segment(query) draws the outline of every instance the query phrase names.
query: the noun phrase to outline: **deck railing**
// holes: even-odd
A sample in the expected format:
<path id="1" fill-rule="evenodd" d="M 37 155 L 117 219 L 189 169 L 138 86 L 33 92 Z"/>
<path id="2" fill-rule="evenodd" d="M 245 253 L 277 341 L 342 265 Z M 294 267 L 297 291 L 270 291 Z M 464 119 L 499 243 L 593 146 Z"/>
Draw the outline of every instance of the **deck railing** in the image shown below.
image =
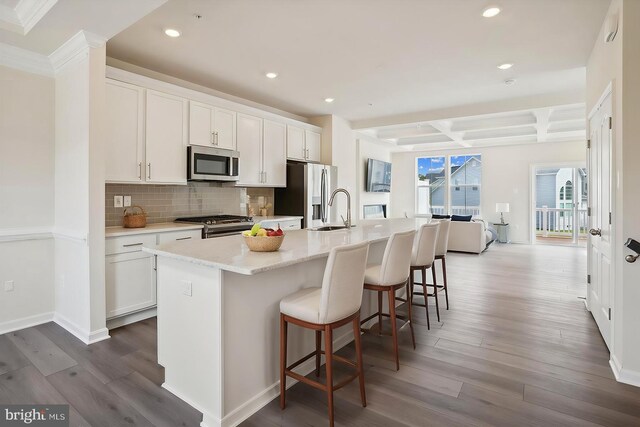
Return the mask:
<path id="1" fill-rule="evenodd" d="M 432 214 L 445 215 L 443 214 L 460 215 L 467 215 L 471 214 L 475 218 L 480 216 L 480 206 L 467 206 L 469 207 L 461 206 L 452 206 L 450 212 L 451 213 L 447 212 L 445 206 L 431 206 L 430 209 Z"/>
<path id="2" fill-rule="evenodd" d="M 578 209 L 577 214 L 577 218 L 574 218 L 574 212 L 573 208 L 551 208 L 543 207 L 535 209 L 536 221 L 536 235 L 546 237 L 572 237 L 573 227 L 577 228 L 579 237 L 586 236 L 588 229 L 588 222 L 587 209 Z"/>

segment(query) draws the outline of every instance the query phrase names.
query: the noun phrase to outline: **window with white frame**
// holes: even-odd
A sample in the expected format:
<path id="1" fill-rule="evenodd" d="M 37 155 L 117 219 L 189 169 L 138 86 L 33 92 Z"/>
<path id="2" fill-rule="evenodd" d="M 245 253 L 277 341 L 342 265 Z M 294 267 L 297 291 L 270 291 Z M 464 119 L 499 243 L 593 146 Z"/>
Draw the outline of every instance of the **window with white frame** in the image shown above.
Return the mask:
<path id="1" fill-rule="evenodd" d="M 482 175 L 482 160 L 481 155 L 460 155 L 444 157 L 446 156 L 423 157 L 417 158 L 416 191 L 416 215 L 437 214 L 447 214 L 480 216 Z"/>

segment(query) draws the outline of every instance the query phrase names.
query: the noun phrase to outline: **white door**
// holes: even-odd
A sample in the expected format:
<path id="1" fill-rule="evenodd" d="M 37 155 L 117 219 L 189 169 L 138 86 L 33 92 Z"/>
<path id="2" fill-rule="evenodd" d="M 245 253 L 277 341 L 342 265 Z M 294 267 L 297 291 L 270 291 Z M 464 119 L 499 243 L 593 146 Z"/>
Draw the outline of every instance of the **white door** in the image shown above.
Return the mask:
<path id="1" fill-rule="evenodd" d="M 230 110 L 219 108 L 215 108 L 213 112 L 214 116 L 213 123 L 214 141 L 216 147 L 233 150 L 236 150 L 236 113 Z"/>
<path id="2" fill-rule="evenodd" d="M 154 259 L 153 255 L 139 251 L 137 252 L 106 256 L 106 263 L 105 277 L 106 285 L 106 317 L 110 318 L 152 307 L 156 304 L 156 280 L 155 271 L 153 267 Z"/>
<path id="3" fill-rule="evenodd" d="M 189 112 L 189 144 L 193 145 L 206 146 L 210 147 L 214 146 L 213 115 L 214 107 L 204 104 L 192 101 L 190 101 Z"/>
<path id="4" fill-rule="evenodd" d="M 300 160 L 305 160 L 306 156 L 305 147 L 305 134 L 303 129 L 293 126 L 289 125 L 287 128 L 287 157 L 291 159 Z"/>
<path id="5" fill-rule="evenodd" d="M 252 186 L 261 185 L 263 181 L 262 154 L 262 126 L 263 120 L 256 117 L 243 114 L 238 114 L 237 119 L 237 149 L 240 153 L 239 168 L 239 179 L 237 185 L 241 185 Z"/>
<path id="6" fill-rule="evenodd" d="M 305 140 L 306 152 L 307 156 L 306 159 L 311 162 L 316 162 L 320 163 L 321 159 L 321 136 L 319 133 L 307 130 L 305 132 Z"/>
<path id="7" fill-rule="evenodd" d="M 263 157 L 264 184 L 275 187 L 286 187 L 286 162 L 287 158 L 286 151 L 286 125 L 268 120 L 264 120 Z"/>
<path id="8" fill-rule="evenodd" d="M 590 282 L 588 289 L 587 304 L 599 328 L 605 342 L 609 347 L 611 335 L 611 316 L 612 288 L 613 284 L 612 275 L 612 200 L 611 196 L 612 186 L 611 172 L 612 146 L 612 101 L 610 91 L 589 119 L 590 137 L 590 147 L 588 151 L 589 172 L 589 204 L 591 209 L 590 224 L 590 234 L 588 240 L 588 250 Z"/>
<path id="9" fill-rule="evenodd" d="M 186 148 L 187 118 L 187 100 L 179 97 L 150 90 L 147 90 L 146 119 L 146 182 L 182 184 L 186 183 Z"/>
<path id="10" fill-rule="evenodd" d="M 110 182 L 144 182 L 144 88 L 117 81 L 107 80 L 106 85 L 106 107 L 105 116 L 106 122 L 105 133 L 106 155 L 106 180 Z"/>

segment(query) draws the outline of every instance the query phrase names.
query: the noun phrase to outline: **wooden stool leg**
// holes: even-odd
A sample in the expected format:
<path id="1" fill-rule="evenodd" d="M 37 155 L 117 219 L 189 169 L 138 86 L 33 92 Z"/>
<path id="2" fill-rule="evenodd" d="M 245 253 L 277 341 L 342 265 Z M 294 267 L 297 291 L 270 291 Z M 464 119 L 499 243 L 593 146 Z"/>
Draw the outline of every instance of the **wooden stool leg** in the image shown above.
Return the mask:
<path id="1" fill-rule="evenodd" d="M 331 327 L 327 325 L 325 328 L 325 349 L 326 371 L 326 382 L 328 403 L 329 417 L 329 421 L 330 427 L 334 426 L 333 384 L 332 354 L 333 353 L 332 340 L 332 336 L 333 336 Z"/>
<path id="2" fill-rule="evenodd" d="M 413 304 L 413 292 L 415 277 L 415 271 L 414 269 L 410 269 L 410 277 L 409 281 L 410 284 L 408 289 L 409 291 L 407 298 L 409 300 L 410 304 Z"/>
<path id="3" fill-rule="evenodd" d="M 439 304 L 437 291 L 438 287 L 436 281 L 435 263 L 433 264 L 431 268 L 432 272 L 432 276 L 434 284 L 433 286 L 434 288 L 434 294 L 436 306 L 437 318 L 438 322 L 440 322 Z"/>
<path id="4" fill-rule="evenodd" d="M 356 367 L 359 379 L 360 392 L 361 396 L 362 406 L 366 408 L 366 399 L 364 381 L 362 354 L 361 339 L 359 323 L 359 319 L 357 316 L 353 321 L 353 328 L 355 345 L 356 355 L 356 361 L 357 365 Z"/>
<path id="5" fill-rule="evenodd" d="M 395 291 L 391 288 L 388 293 L 391 327 L 393 340 L 394 353 L 396 364 L 396 370 L 399 370 L 399 354 L 396 318 L 395 303 Z"/>
<path id="6" fill-rule="evenodd" d="M 382 304 L 383 296 L 382 292 L 378 292 L 378 323 L 379 327 L 378 331 L 378 335 L 382 336 Z"/>
<path id="7" fill-rule="evenodd" d="M 287 323 L 284 318 L 284 315 L 281 314 L 280 319 L 280 405 L 281 409 L 285 409 L 286 378 L 285 372 L 287 364 Z"/>
<path id="8" fill-rule="evenodd" d="M 427 324 L 428 330 L 430 330 L 430 323 L 428 305 L 428 292 L 426 282 L 426 268 L 422 268 L 421 270 L 422 282 L 423 291 L 426 314 Z"/>
<path id="9" fill-rule="evenodd" d="M 410 329 L 413 347 L 415 351 L 416 346 L 412 317 L 412 305 L 410 300 L 408 303 L 408 318 Z M 409 287 L 414 285 L 413 284 L 412 280 L 411 282 L 407 281 L 407 299 L 409 298 L 408 296 L 410 291 Z M 411 279 L 413 278 L 412 276 Z"/>
<path id="10" fill-rule="evenodd" d="M 315 373 L 316 377 L 319 377 L 320 373 L 321 359 L 321 330 L 320 332 L 319 330 L 315 332 L 316 344 L 316 368 Z"/>
<path id="11" fill-rule="evenodd" d="M 446 309 L 449 310 L 448 290 L 447 283 L 446 262 L 446 256 L 442 258 L 443 279 L 445 296 L 446 300 Z"/>

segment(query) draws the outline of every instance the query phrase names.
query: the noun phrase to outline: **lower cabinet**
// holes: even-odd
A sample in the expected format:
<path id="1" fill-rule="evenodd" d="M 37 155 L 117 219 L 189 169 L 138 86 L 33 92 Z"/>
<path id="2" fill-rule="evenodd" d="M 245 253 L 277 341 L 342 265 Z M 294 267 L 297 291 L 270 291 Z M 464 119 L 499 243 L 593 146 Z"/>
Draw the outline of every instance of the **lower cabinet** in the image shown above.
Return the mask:
<path id="1" fill-rule="evenodd" d="M 106 256 L 106 268 L 105 272 L 106 286 L 106 315 L 107 319 L 152 307 L 156 304 L 156 272 L 154 268 L 154 256 L 145 252 L 140 251 Z"/>

